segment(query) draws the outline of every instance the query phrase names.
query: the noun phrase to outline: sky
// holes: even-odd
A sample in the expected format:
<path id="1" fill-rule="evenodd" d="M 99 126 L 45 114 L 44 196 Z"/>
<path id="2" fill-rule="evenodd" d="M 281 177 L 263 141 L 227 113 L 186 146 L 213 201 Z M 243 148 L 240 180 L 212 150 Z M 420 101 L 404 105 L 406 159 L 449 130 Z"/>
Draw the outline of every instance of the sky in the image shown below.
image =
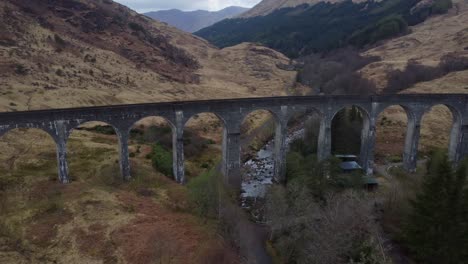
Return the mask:
<path id="1" fill-rule="evenodd" d="M 252 7 L 257 4 L 261 0 L 113 0 L 125 5 L 134 10 L 141 13 L 145 12 L 161 10 L 170 9 L 178 9 L 186 11 L 198 10 L 199 9 L 203 10 L 216 11 L 220 10 L 226 7 L 233 6 Z"/>

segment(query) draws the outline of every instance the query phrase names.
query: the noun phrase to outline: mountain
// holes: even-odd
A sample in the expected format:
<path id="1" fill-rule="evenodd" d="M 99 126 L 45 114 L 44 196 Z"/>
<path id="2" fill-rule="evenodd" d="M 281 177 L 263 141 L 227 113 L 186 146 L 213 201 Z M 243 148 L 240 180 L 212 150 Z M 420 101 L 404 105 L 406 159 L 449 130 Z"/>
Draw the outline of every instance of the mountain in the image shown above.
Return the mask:
<path id="1" fill-rule="evenodd" d="M 244 44 L 221 50 L 202 39 L 137 13 L 124 6 L 109 0 L 96 1 L 92 0 L 4 0 L 0 5 L 0 111 L 9 111 L 131 103 L 257 96 L 282 95 L 295 83 L 295 72 L 279 69 L 278 64 L 288 63 L 289 59 L 278 52 L 251 44 Z"/>
<path id="2" fill-rule="evenodd" d="M 239 17 L 246 18 L 260 16 L 264 16 L 282 8 L 292 7 L 296 7 L 305 4 L 312 5 L 316 4 L 320 2 L 325 2 L 334 3 L 346 1 L 347 0 L 263 0 L 258 4 L 248 11 L 238 16 Z M 353 2 L 358 3 L 368 1 L 366 0 L 353 0 Z"/>
<path id="3" fill-rule="evenodd" d="M 250 9 L 242 7 L 232 6 L 215 12 L 212 12 L 204 10 L 190 11 L 183 11 L 176 9 L 157 11 L 145 13 L 143 14 L 149 17 L 169 24 L 187 32 L 194 32 L 206 27 L 210 26 L 218 22 L 227 18 L 232 18 Z"/>
<path id="4" fill-rule="evenodd" d="M 432 1 L 410 0 L 354 1 L 320 1 L 312 5 L 308 4 L 303 4 L 293 7 L 281 8 L 263 16 L 230 19 L 219 22 L 195 33 L 219 47 L 225 47 L 244 42 L 251 42 L 260 43 L 283 53 L 291 57 L 297 57 L 317 52 L 324 52 L 348 45 L 352 45 L 360 48 L 377 42 L 384 39 L 406 33 L 408 26 L 415 25 L 423 21 L 432 14 L 445 13 L 451 6 L 451 0 L 436 0 Z M 419 3 L 428 3 L 423 6 Z"/>

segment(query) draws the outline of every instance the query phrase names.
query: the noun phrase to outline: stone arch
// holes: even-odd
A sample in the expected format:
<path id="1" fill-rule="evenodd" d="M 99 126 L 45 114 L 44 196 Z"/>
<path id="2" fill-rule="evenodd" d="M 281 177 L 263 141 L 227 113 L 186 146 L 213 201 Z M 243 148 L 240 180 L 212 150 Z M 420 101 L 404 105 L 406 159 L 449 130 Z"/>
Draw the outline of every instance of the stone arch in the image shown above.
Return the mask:
<path id="1" fill-rule="evenodd" d="M 322 119 L 324 118 L 324 114 L 322 110 L 320 108 L 313 106 L 303 105 L 299 105 L 297 106 L 293 106 L 289 108 L 287 117 L 286 118 L 286 124 L 289 123 L 294 116 L 294 115 L 303 113 L 308 114 L 316 114 Z"/>
<path id="2" fill-rule="evenodd" d="M 315 155 L 318 151 L 318 149 L 320 134 L 320 128 L 322 121 L 324 117 L 322 111 L 315 107 L 311 106 L 298 106 L 300 107 L 295 107 L 289 111 L 288 117 L 286 122 L 288 131 L 294 130 L 295 129 L 294 125 L 297 125 L 299 121 L 302 127 L 299 131 L 295 131 L 291 134 L 287 134 L 290 136 L 289 141 L 289 145 L 296 140 L 300 140 L 302 138 L 303 142 L 301 150 L 313 151 L 316 147 Z M 315 142 L 310 142 L 313 140 Z"/>
<path id="3" fill-rule="evenodd" d="M 110 122 L 98 120 L 78 120 L 68 131 L 68 136 L 65 142 L 67 150 L 67 156 L 69 159 L 69 170 L 71 178 L 77 178 L 78 174 L 83 172 L 84 167 L 90 171 L 85 171 L 82 176 L 86 179 L 93 176 L 100 177 L 110 177 L 105 180 L 114 180 L 110 175 L 118 175 L 118 165 L 122 166 L 122 155 L 119 157 L 121 141 L 120 135 L 122 131 Z M 94 137 L 90 137 L 87 132 L 96 133 Z M 82 166 L 82 164 L 87 164 L 87 166 Z M 93 167 L 93 162 L 96 162 Z"/>
<path id="4" fill-rule="evenodd" d="M 379 106 L 376 112 L 375 113 L 375 117 L 376 119 L 386 110 L 391 107 L 395 107 L 396 106 L 400 107 L 404 110 L 408 121 L 415 118 L 415 114 L 413 110 L 408 106 L 404 104 L 379 104 Z"/>
<path id="5" fill-rule="evenodd" d="M 449 158 L 453 161 L 457 162 L 457 149 L 460 143 L 459 141 L 461 130 L 462 115 L 459 109 L 451 104 L 443 103 L 436 103 L 429 105 L 427 109 L 423 115 L 421 119 L 421 126 L 424 126 L 423 122 L 425 118 L 429 118 L 429 113 L 439 107 L 443 107 L 449 111 L 451 116 L 451 122 L 448 133 L 448 142 L 447 146 Z M 422 133 L 421 137 L 425 136 Z M 421 132 L 424 133 L 424 131 Z M 420 143 L 421 145 L 421 140 Z"/>
<path id="6" fill-rule="evenodd" d="M 225 118 L 213 111 L 207 111 L 205 112 L 196 112 L 186 116 L 183 123 L 182 131 L 183 149 L 184 163 L 183 161 L 184 174 L 185 178 L 197 176 L 207 171 L 216 166 L 219 161 L 221 161 L 224 155 L 222 148 L 225 140 L 224 134 L 226 130 L 226 123 Z"/>
<path id="7" fill-rule="evenodd" d="M 331 129 L 333 130 L 333 122 L 341 111 L 344 111 L 349 108 L 356 107 L 362 116 L 362 125 L 360 143 L 360 149 L 359 154 L 361 163 L 368 163 L 365 161 L 367 154 L 367 144 L 368 144 L 367 140 L 370 129 L 371 114 L 367 107 L 357 104 L 349 104 L 338 107 L 334 110 L 330 118 Z M 332 138 L 332 140 L 331 145 L 335 144 L 334 143 Z M 333 133 L 333 131 L 330 132 Z M 347 153 L 342 153 L 345 154 Z"/>
<path id="8" fill-rule="evenodd" d="M 226 119 L 220 114 L 214 111 L 201 111 L 203 112 L 198 112 L 190 113 L 186 118 L 184 121 L 183 126 L 186 127 L 188 122 L 196 116 L 198 116 L 204 114 L 208 114 L 216 116 L 221 122 L 223 127 L 226 127 L 227 125 Z"/>
<path id="9" fill-rule="evenodd" d="M 13 126 L 9 126 L 3 127 L 0 131 L 0 138 L 11 132 L 15 130 L 26 129 L 32 129 L 44 132 L 47 133 L 55 142 L 55 137 L 53 132 L 52 131 L 47 129 L 42 126 L 33 124 L 25 125 L 27 124 L 20 124 Z"/>
<path id="10" fill-rule="evenodd" d="M 135 166 L 136 158 L 145 158 L 148 156 L 152 157 L 154 143 L 158 142 L 160 143 L 158 147 L 162 147 L 161 151 L 166 150 L 172 153 L 174 135 L 176 128 L 173 122 L 165 116 L 156 114 L 152 115 L 151 114 L 142 116 L 137 120 L 130 122 L 131 124 L 126 132 L 128 136 L 127 140 L 129 156 L 129 166 L 132 168 L 131 173 L 139 175 L 138 170 Z M 161 169 L 161 173 L 165 174 L 170 177 L 170 173 L 176 174 L 167 168 L 169 166 L 164 166 L 164 169 Z M 168 126 L 169 130 L 165 130 Z"/>
<path id="11" fill-rule="evenodd" d="M 166 116 L 162 115 L 155 114 L 153 115 L 147 115 L 139 117 L 138 120 L 132 121 L 131 124 L 128 129 L 130 130 L 128 132 L 138 124 L 136 123 L 138 123 L 145 119 L 152 118 L 160 118 L 164 120 L 171 128 L 173 130 L 175 130 L 176 127 L 172 120 Z"/>
<path id="12" fill-rule="evenodd" d="M 111 121 L 109 120 L 102 119 L 96 118 L 92 118 L 94 119 L 82 119 L 74 120 L 74 122 L 69 125 L 68 134 L 69 136 L 75 130 L 79 129 L 79 127 L 85 125 L 89 123 L 104 123 L 107 125 L 112 127 L 116 134 L 120 132 L 121 132 L 118 128 L 118 126 Z"/>
<path id="13" fill-rule="evenodd" d="M 375 145 L 374 152 L 375 162 L 378 162 L 379 158 L 384 159 L 388 161 L 397 163 L 403 161 L 404 152 L 407 130 L 410 120 L 414 120 L 416 117 L 414 113 L 411 109 L 406 106 L 402 104 L 385 104 L 380 107 L 376 112 L 375 119 Z M 401 109 L 404 116 L 393 115 L 393 121 L 391 117 L 390 120 L 383 117 L 383 114 L 387 111 L 392 111 L 398 112 L 397 108 Z M 381 144 L 385 144 L 392 145 L 393 149 L 389 152 L 385 152 L 385 155 L 377 156 L 383 153 L 379 152 L 379 148 Z M 390 136 L 393 136 L 392 140 L 387 142 L 380 143 L 378 142 L 383 141 L 382 134 L 383 133 L 390 133 Z M 401 145 L 401 150 L 395 145 L 395 141 L 392 141 L 396 138 L 398 142 L 399 141 L 403 142 Z M 397 126 L 404 121 L 401 119 L 405 119 L 404 123 L 404 127 L 399 130 Z M 384 128 L 385 125 L 385 131 L 378 131 Z M 393 128 L 397 131 L 392 131 Z M 396 134 L 398 132 L 402 135 Z"/>
<path id="14" fill-rule="evenodd" d="M 240 118 L 240 122 L 241 124 L 245 121 L 248 116 L 255 112 L 260 111 L 266 111 L 270 113 L 273 118 L 274 121 L 276 125 L 281 124 L 281 121 L 287 121 L 285 120 L 281 120 L 280 115 L 277 110 L 266 107 L 259 107 L 257 108 L 253 108 L 246 110 L 248 111 L 243 112 Z"/>
<path id="15" fill-rule="evenodd" d="M 331 120 L 333 120 L 339 112 L 340 112 L 348 108 L 355 107 L 359 110 L 361 114 L 363 114 L 365 118 L 363 118 L 363 120 L 365 119 L 369 120 L 371 117 L 371 111 L 365 106 L 363 106 L 359 104 L 345 104 L 347 105 L 343 105 L 336 108 L 332 111 Z"/>
<path id="16" fill-rule="evenodd" d="M 33 159 L 28 159 L 28 161 L 23 165 L 30 168 L 24 170 L 26 174 L 29 170 L 34 170 L 34 175 L 24 175 L 27 176 L 43 176 L 49 178 L 52 176 L 61 181 L 58 161 L 54 154 L 58 153 L 57 139 L 55 138 L 53 133 L 47 129 L 39 125 L 20 125 L 22 124 L 12 127 L 4 128 L 0 133 L 0 145 L 2 149 L 2 157 L 7 158 L 5 161 L 0 163 L 4 166 L 0 166 L 0 174 L 5 174 L 1 171 L 5 170 L 5 172 L 9 171 L 13 168 L 15 160 L 21 160 L 26 155 L 31 152 L 38 151 L 38 153 L 42 158 L 38 159 L 36 164 Z M 25 145 L 17 139 L 29 140 L 29 136 L 24 137 L 20 135 L 13 135 L 16 131 L 31 135 L 37 134 L 37 138 L 35 140 L 31 139 L 31 145 L 25 146 L 24 153 L 22 152 L 13 160 L 8 158 L 9 152 L 8 148 L 9 136 L 13 136 L 12 141 L 18 144 L 12 149 L 17 149 L 23 145 Z M 46 149 L 51 151 L 44 152 Z M 41 155 L 45 153 L 48 155 Z"/>

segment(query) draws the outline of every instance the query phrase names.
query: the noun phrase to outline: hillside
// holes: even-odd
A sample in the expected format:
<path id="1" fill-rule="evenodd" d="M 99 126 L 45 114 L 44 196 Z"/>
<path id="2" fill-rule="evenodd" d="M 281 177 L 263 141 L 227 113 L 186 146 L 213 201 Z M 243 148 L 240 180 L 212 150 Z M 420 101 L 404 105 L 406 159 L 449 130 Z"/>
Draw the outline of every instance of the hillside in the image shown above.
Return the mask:
<path id="1" fill-rule="evenodd" d="M 313 5 L 322 2 L 336 3 L 346 1 L 344 0 L 263 0 L 258 4 L 248 11 L 238 16 L 238 17 L 243 18 L 247 18 L 259 16 L 264 16 L 282 8 L 292 7 L 296 7 L 304 4 Z M 356 3 L 368 1 L 366 0 L 352 0 Z"/>
<path id="2" fill-rule="evenodd" d="M 287 63 L 288 59 L 280 53 L 252 45 L 240 45 L 232 49 L 220 50 L 199 38 L 141 15 L 123 6 L 108 0 L 97 1 L 85 0 L 35 1 L 9 0 L 0 2 L 0 111 L 52 108 L 177 100 L 281 95 L 295 83 L 295 72 L 281 70 L 276 65 L 280 63 Z M 228 56 L 243 59 L 227 60 Z"/>
<path id="3" fill-rule="evenodd" d="M 146 13 L 143 14 L 158 21 L 167 23 L 179 29 L 183 30 L 187 32 L 194 32 L 206 27 L 210 26 L 224 19 L 234 17 L 250 9 L 247 8 L 239 7 L 235 6 L 231 6 L 221 10 L 213 12 L 208 11 L 204 10 L 188 11 L 183 11 L 176 9 L 155 11 Z"/>
<path id="4" fill-rule="evenodd" d="M 313 5 L 303 4 L 293 7 L 287 7 L 276 9 L 268 15 L 224 20 L 197 32 L 195 34 L 206 39 L 219 47 L 225 47 L 235 45 L 244 42 L 251 42 L 260 43 L 295 58 L 313 53 L 327 52 L 342 47 L 350 45 L 360 48 L 373 44 L 381 40 L 407 33 L 408 26 L 415 25 L 423 21 L 431 15 L 447 12 L 451 4 L 450 0 L 437 0 L 421 6 L 421 0 L 384 0 L 382 1 L 344 1 L 334 2 L 321 1 Z"/>
<path id="5" fill-rule="evenodd" d="M 409 61 L 415 61 L 422 65 L 435 67 L 444 55 L 451 54 L 461 58 L 468 58 L 468 4 L 465 0 L 454 1 L 455 7 L 446 14 L 432 17 L 426 21 L 411 28 L 411 33 L 407 35 L 387 41 L 363 53 L 366 56 L 380 56 L 381 61 L 371 63 L 359 71 L 364 77 L 373 81 L 377 86 L 379 92 L 387 86 L 388 72 L 395 70 L 404 70 Z M 398 155 L 402 153 L 406 124 L 407 120 L 402 108 L 394 108 L 385 112 L 385 115 L 380 116 L 379 124 L 381 133 L 377 133 L 378 137 L 377 151 L 382 155 Z M 453 118 L 449 110 L 443 106 L 437 106 L 424 118 L 421 130 L 420 150 L 426 152 L 433 146 L 447 147 L 449 135 Z M 468 70 L 450 73 L 434 80 L 418 82 L 401 93 L 468 93 Z"/>

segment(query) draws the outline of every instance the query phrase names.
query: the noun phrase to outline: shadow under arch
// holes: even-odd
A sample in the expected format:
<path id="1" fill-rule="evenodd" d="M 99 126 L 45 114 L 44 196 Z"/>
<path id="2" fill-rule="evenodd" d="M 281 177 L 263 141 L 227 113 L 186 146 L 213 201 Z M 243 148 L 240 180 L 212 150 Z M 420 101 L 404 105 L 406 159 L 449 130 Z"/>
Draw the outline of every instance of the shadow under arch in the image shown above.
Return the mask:
<path id="1" fill-rule="evenodd" d="M 449 104 L 440 103 L 442 104 L 432 104 L 423 115 L 421 121 L 421 139 L 419 142 L 420 151 L 427 152 L 429 147 L 447 148 L 449 159 L 456 162 L 458 161 L 459 157 L 457 157 L 457 149 L 461 143 L 459 142 L 462 118 L 460 111 L 455 107 Z M 426 125 L 430 125 L 430 129 L 426 129 Z M 430 142 L 426 140 L 430 138 Z"/>
<path id="2" fill-rule="evenodd" d="M 341 154 L 354 154 L 358 156 L 362 166 L 367 170 L 367 159 L 369 148 L 368 143 L 370 128 L 370 113 L 364 107 L 357 105 L 351 104 L 339 108 L 333 113 L 331 121 L 331 147 L 332 155 Z M 344 135 L 354 137 L 350 134 L 351 130 L 345 131 L 339 131 L 338 128 L 346 130 L 345 126 L 354 129 L 355 133 L 358 134 L 355 126 L 360 126 L 359 136 L 355 135 L 360 139 L 353 145 L 349 145 L 349 141 L 345 144 L 340 144 L 337 138 L 344 139 Z M 345 151 L 351 153 L 338 153 Z M 340 113 L 344 113 L 344 115 L 340 117 Z M 338 123 L 343 121 L 343 124 Z"/>
<path id="3" fill-rule="evenodd" d="M 123 180 L 119 165 L 119 139 L 117 135 L 119 132 L 112 124 L 100 121 L 86 121 L 72 128 L 69 132 L 69 136 L 67 142 L 67 155 L 69 171 L 69 176 L 71 181 L 75 180 L 86 181 L 91 179 L 96 180 L 100 183 L 107 185 L 113 184 Z"/>
<path id="4" fill-rule="evenodd" d="M 375 137 L 374 159 L 375 163 L 381 163 L 385 160 L 391 163 L 399 163 L 403 161 L 404 152 L 406 143 L 407 131 L 409 122 L 415 118 L 413 112 L 404 105 L 396 104 L 386 105 L 379 110 L 375 117 L 376 126 Z M 401 144 L 397 144 L 397 142 L 401 142 Z"/>
<path id="5" fill-rule="evenodd" d="M 57 147 L 56 141 L 51 133 L 44 129 L 37 127 L 33 127 L 19 126 L 3 131 L 0 135 L 0 147 L 2 151 L 0 154 L 0 177 L 6 177 L 10 176 L 17 177 L 27 177 L 31 176 L 36 179 L 42 177 L 45 179 L 57 181 L 60 180 L 58 176 Z"/>

